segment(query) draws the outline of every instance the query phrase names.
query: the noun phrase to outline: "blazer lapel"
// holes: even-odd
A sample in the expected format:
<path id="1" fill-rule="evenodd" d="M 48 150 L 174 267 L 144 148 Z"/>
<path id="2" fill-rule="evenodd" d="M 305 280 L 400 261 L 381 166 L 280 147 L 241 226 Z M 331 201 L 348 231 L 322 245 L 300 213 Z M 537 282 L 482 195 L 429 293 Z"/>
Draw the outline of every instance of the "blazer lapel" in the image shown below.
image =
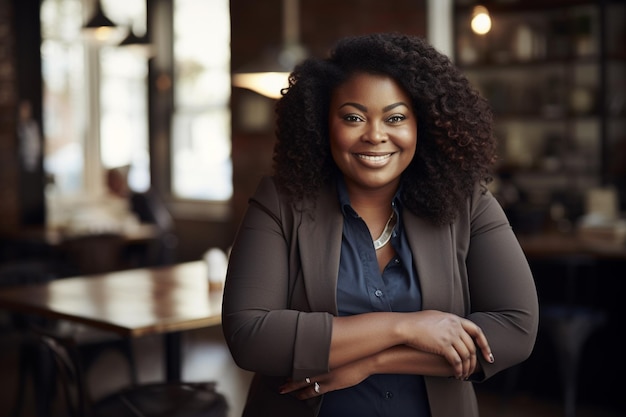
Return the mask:
<path id="1" fill-rule="evenodd" d="M 452 311 L 452 300 L 450 289 L 454 284 L 454 270 L 453 266 L 455 261 L 450 226 L 436 226 L 413 214 L 406 208 L 403 212 L 403 219 L 407 236 L 413 255 L 413 261 L 419 277 L 422 295 L 422 306 L 423 310 L 432 309 L 447 311 Z"/>
<path id="2" fill-rule="evenodd" d="M 298 234 L 298 244 L 300 249 L 303 277 L 310 306 L 313 311 L 325 311 L 337 315 L 336 292 L 343 225 L 343 217 L 337 201 L 335 189 L 331 187 L 321 192 L 315 206 L 310 209 L 312 214 L 304 212 Z M 419 277 L 422 296 L 422 308 L 446 311 L 454 311 L 453 303 L 455 290 L 451 290 L 455 284 L 454 262 L 456 262 L 450 226 L 436 226 L 405 209 L 402 214 L 407 236 L 413 255 L 413 261 Z"/>
<path id="3" fill-rule="evenodd" d="M 336 292 L 343 227 L 343 217 L 337 199 L 335 187 L 329 187 L 321 191 L 311 212 L 304 212 L 298 234 L 298 243 L 300 250 L 302 269 L 306 292 L 312 311 L 324 311 L 337 315 Z"/>

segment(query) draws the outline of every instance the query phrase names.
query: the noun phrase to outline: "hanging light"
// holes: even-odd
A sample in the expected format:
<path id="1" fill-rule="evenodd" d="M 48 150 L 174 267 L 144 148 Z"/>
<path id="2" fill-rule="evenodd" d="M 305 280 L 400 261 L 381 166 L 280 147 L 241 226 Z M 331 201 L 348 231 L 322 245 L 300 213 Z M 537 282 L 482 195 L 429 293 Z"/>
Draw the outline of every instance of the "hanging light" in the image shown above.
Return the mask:
<path id="1" fill-rule="evenodd" d="M 491 19 L 487 8 L 481 5 L 476 5 L 473 10 L 471 23 L 471 27 L 474 32 L 479 35 L 483 35 L 489 32 L 491 28 Z"/>
<path id="2" fill-rule="evenodd" d="M 154 54 L 154 48 L 147 35 L 147 33 L 142 36 L 138 36 L 132 29 L 130 29 L 127 36 L 120 42 L 118 46 L 135 52 L 148 58 L 152 57 Z"/>
<path id="3" fill-rule="evenodd" d="M 97 0 L 95 4 L 94 14 L 93 15 L 82 28 L 82 32 L 89 41 L 93 43 L 105 45 L 106 44 L 115 44 L 125 35 L 125 29 L 118 26 L 105 15 L 102 9 L 101 1 Z"/>
<path id="4" fill-rule="evenodd" d="M 233 86 L 248 89 L 270 98 L 276 99 L 281 97 L 281 90 L 288 86 L 288 76 L 296 65 L 305 58 L 307 54 L 305 49 L 299 42 L 299 7 L 298 0 L 283 0 L 283 44 L 281 50 L 270 50 L 260 60 L 242 68 L 233 74 L 232 81 Z"/>

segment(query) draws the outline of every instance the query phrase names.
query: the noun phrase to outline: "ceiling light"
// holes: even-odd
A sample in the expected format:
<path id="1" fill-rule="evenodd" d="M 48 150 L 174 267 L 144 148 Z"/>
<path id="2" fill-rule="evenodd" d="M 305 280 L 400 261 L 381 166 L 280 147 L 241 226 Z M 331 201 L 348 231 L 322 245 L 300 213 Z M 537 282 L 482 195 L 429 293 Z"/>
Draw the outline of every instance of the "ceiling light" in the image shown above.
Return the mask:
<path id="1" fill-rule="evenodd" d="M 147 35 L 147 33 L 142 36 L 137 36 L 134 31 L 130 29 L 127 36 L 120 42 L 118 46 L 126 49 L 131 50 L 148 58 L 152 57 L 154 54 L 154 48 Z"/>
<path id="2" fill-rule="evenodd" d="M 270 98 L 277 99 L 282 96 L 281 90 L 287 87 L 289 75 L 296 65 L 304 59 L 307 54 L 305 49 L 299 42 L 299 7 L 298 0 L 283 0 L 283 44 L 281 50 L 270 50 L 258 61 L 241 68 L 231 77 L 233 86 L 251 90 Z"/>
<path id="3" fill-rule="evenodd" d="M 84 35 L 90 42 L 103 45 L 112 44 L 119 42 L 126 32 L 125 29 L 118 26 L 105 15 L 102 9 L 101 1 L 97 0 L 95 4 L 94 14 L 93 15 L 82 28 L 82 32 Z"/>
<path id="4" fill-rule="evenodd" d="M 486 7 L 479 5 L 474 7 L 472 16 L 471 25 L 472 30 L 477 34 L 483 35 L 489 32 L 491 28 L 491 19 L 488 11 Z"/>

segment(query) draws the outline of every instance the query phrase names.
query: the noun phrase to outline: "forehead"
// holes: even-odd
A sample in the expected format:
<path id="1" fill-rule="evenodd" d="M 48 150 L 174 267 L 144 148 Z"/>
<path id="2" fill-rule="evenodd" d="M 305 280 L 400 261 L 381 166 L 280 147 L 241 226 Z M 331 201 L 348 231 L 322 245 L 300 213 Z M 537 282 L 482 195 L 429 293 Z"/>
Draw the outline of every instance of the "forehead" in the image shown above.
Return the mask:
<path id="1" fill-rule="evenodd" d="M 333 102 L 346 100 L 351 101 L 367 100 L 382 101 L 390 100 L 403 101 L 409 106 L 411 100 L 409 95 L 395 79 L 387 75 L 358 72 L 349 76 L 345 81 L 340 84 L 333 90 L 332 97 Z"/>

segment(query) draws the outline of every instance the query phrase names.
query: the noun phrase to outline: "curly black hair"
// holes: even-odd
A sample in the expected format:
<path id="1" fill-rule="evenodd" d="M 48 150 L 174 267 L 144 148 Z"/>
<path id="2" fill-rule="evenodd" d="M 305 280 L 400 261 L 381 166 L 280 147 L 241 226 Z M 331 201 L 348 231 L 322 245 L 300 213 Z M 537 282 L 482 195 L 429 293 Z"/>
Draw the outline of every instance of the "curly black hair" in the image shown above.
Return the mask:
<path id="1" fill-rule="evenodd" d="M 280 189 L 296 201 L 315 194 L 323 185 L 333 181 L 340 172 L 331 156 L 328 121 L 330 99 L 334 89 L 356 73 L 366 73 L 389 76 L 399 83 L 412 99 L 412 105 L 418 121 L 418 135 L 416 155 L 401 177 L 403 203 L 412 212 L 437 224 L 446 224 L 454 220 L 459 210 L 478 183 L 485 185 L 491 181 L 491 169 L 496 158 L 496 144 L 492 129 L 492 112 L 487 102 L 470 84 L 464 75 L 443 55 L 421 38 L 395 33 L 380 33 L 346 38 L 339 41 L 326 59 L 308 59 L 298 65 L 290 75 L 289 83 L 276 105 L 277 124 L 276 129 L 277 140 L 273 156 L 273 174 Z"/>

